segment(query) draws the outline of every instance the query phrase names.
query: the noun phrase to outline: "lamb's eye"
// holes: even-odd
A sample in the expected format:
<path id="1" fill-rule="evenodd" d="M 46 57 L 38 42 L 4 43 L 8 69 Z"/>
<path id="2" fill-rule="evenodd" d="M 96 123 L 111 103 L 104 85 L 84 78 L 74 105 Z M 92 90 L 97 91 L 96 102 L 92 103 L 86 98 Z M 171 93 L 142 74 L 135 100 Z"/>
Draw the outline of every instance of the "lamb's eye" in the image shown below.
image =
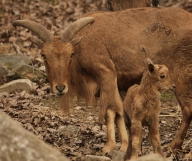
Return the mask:
<path id="1" fill-rule="evenodd" d="M 45 54 L 41 54 L 41 56 L 45 61 L 46 59 L 46 58 Z"/>
<path id="2" fill-rule="evenodd" d="M 165 75 L 161 75 L 160 78 L 163 79 L 165 78 Z"/>

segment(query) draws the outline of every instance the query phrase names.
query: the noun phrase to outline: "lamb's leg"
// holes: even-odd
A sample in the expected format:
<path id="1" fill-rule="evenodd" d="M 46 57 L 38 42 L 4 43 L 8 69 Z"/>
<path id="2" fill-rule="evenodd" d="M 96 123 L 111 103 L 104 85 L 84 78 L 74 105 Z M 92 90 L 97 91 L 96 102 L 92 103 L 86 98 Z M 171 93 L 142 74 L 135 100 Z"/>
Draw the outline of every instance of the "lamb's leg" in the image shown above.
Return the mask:
<path id="1" fill-rule="evenodd" d="M 132 154 L 130 158 L 130 159 L 134 159 L 138 158 L 138 154 L 140 149 L 140 147 L 142 140 L 142 125 L 140 121 L 132 120 L 131 128 L 131 132 L 132 148 Z"/>
<path id="2" fill-rule="evenodd" d="M 158 127 L 159 127 L 158 119 L 154 120 L 152 121 L 154 121 L 149 127 L 149 135 L 151 142 L 153 146 L 154 152 L 157 153 L 158 153 L 164 157 L 164 154 L 162 150 L 160 142 L 159 131 Z"/>
<path id="3" fill-rule="evenodd" d="M 121 145 L 120 150 L 126 152 L 128 145 L 128 135 L 127 131 L 125 127 L 126 127 L 125 125 L 124 116 L 123 118 L 122 114 L 119 114 L 117 113 L 115 120 L 117 127 L 118 128 L 121 142 Z"/>
<path id="4" fill-rule="evenodd" d="M 132 140 L 131 133 L 130 124 L 128 124 L 127 127 L 128 128 L 129 140 L 128 138 L 129 141 L 126 153 L 124 157 L 124 160 L 128 161 L 130 159 L 132 151 Z"/>
<path id="5" fill-rule="evenodd" d="M 180 149 L 183 147 L 181 147 L 183 143 L 185 137 L 190 124 L 192 119 L 192 113 L 189 107 L 185 106 L 181 106 L 182 112 L 182 119 L 180 127 L 174 139 L 171 143 L 170 145 L 171 149 Z"/>

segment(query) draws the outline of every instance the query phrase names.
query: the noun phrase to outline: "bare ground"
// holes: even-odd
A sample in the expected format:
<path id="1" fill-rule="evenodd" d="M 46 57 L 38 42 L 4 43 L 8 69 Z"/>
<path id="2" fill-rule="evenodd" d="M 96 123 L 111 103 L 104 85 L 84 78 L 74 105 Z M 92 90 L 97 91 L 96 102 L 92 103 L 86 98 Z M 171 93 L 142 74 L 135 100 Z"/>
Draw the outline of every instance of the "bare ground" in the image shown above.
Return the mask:
<path id="1" fill-rule="evenodd" d="M 29 93 L 24 91 L 17 91 L 13 93 L 8 94 L 4 92 L 4 98 L 0 100 L 0 109 L 9 115 L 14 119 L 20 122 L 23 126 L 25 128 L 35 134 L 39 138 L 43 140 L 48 144 L 49 144 L 60 151 L 67 156 L 72 160 L 84 160 L 85 155 L 89 154 L 98 155 L 102 155 L 101 149 L 102 149 L 106 141 L 106 125 L 101 126 L 97 125 L 97 116 L 99 105 L 99 100 L 97 107 L 86 107 L 82 100 L 80 107 L 76 105 L 76 98 L 74 98 L 74 107 L 71 111 L 70 116 L 64 116 L 58 108 L 59 99 L 56 95 L 49 94 L 49 87 L 50 86 L 46 85 L 40 88 L 35 91 Z M 163 150 L 168 158 L 172 160 L 183 160 L 185 154 L 189 152 L 192 147 L 192 127 L 189 128 L 188 132 L 183 145 L 183 150 L 178 151 L 174 154 L 168 147 L 169 144 L 173 139 L 181 121 L 181 112 L 177 102 L 173 94 L 166 94 L 162 96 L 162 109 L 160 115 L 160 131 L 161 143 L 163 147 Z M 148 138 L 148 131 L 145 126 L 143 129 L 143 136 L 142 151 L 141 155 L 147 154 L 153 151 L 153 150 Z M 117 151 L 120 146 L 120 142 L 117 134 L 116 141 L 117 139 Z"/>
<path id="2" fill-rule="evenodd" d="M 73 160 L 83 160 L 86 154 L 102 155 L 101 151 L 106 141 L 106 125 L 100 126 L 97 123 L 97 115 L 99 107 L 99 100 L 97 107 L 86 107 L 82 100 L 80 106 L 77 106 L 76 99 L 74 97 L 74 106 L 71 110 L 71 113 L 69 117 L 64 116 L 58 108 L 59 100 L 57 96 L 50 94 L 49 84 L 39 81 L 35 90 L 30 92 L 20 91 L 16 91 L 12 93 L 0 93 L 0 109 L 22 124 L 22 126 L 36 135 L 36 136 L 60 151 Z M 81 8 L 74 10 L 70 8 L 77 7 L 77 3 L 73 3 L 71 2 L 67 3 L 69 10 L 65 13 L 64 13 L 61 5 L 52 6 L 51 4 L 45 4 L 45 2 L 38 1 L 37 3 L 25 1 L 24 5 L 25 7 L 21 9 L 21 4 L 23 5 L 21 0 L 16 3 L 18 4 L 13 4 L 14 1 L 9 0 L 0 2 L 0 9 L 2 9 L 0 13 L 1 18 L 0 21 L 0 54 L 10 53 L 25 54 L 36 56 L 39 52 L 29 40 L 31 34 L 26 30 L 20 28 L 15 31 L 11 24 L 12 21 L 19 18 L 25 18 L 27 17 L 33 20 L 41 21 L 47 28 L 53 30 L 57 33 L 63 28 L 68 25 L 68 23 L 78 18 L 79 17 L 73 15 L 74 13 L 83 14 Z M 181 110 L 174 96 L 169 94 L 167 94 L 162 96 L 162 109 L 160 115 L 160 131 L 161 143 L 166 156 L 171 160 L 184 160 L 184 155 L 192 149 L 192 126 L 189 128 L 183 144 L 183 150 L 179 150 L 174 154 L 168 147 L 169 144 L 173 139 L 179 127 L 181 120 Z M 144 126 L 143 131 L 142 155 L 148 154 L 153 150 L 148 138 L 148 130 Z M 117 150 L 120 146 L 120 142 L 117 134 L 116 142 L 117 140 Z M 85 5 L 84 1 L 78 1 L 84 4 L 83 8 L 90 7 L 91 5 Z M 51 23 L 55 24 L 51 29 L 50 26 Z M 62 20 L 67 18 L 66 24 Z M 65 3 L 63 0 L 62 4 L 65 8 Z M 41 15 L 45 15 L 43 19 L 41 19 Z M 19 37 L 20 39 L 16 43 L 14 43 Z M 12 10 L 13 5 L 15 9 Z M 45 12 L 45 8 L 48 10 Z"/>

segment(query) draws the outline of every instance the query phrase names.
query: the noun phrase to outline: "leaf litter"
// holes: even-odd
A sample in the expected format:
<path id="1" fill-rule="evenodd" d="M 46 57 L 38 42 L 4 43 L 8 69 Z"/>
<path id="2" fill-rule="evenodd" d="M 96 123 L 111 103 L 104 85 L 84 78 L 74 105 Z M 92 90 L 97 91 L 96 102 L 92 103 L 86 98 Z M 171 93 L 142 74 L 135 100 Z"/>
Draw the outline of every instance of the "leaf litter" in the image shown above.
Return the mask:
<path id="1" fill-rule="evenodd" d="M 77 105 L 77 101 L 74 97 L 74 106 L 69 116 L 66 116 L 58 109 L 59 105 L 59 98 L 53 94 L 50 93 L 50 88 L 46 78 L 36 82 L 37 84 L 34 90 L 29 92 L 18 90 L 11 93 L 0 93 L 0 109 L 9 115 L 15 120 L 21 123 L 24 128 L 31 132 L 51 146 L 60 151 L 72 160 L 84 160 L 85 155 L 102 155 L 101 149 L 103 148 L 106 142 L 106 125 L 101 126 L 97 124 L 97 117 L 99 106 L 99 102 L 96 107 L 86 107 L 83 101 Z M 36 67 L 42 67 L 43 63 L 41 58 L 39 55 L 39 49 L 28 39 L 31 37 L 31 33 L 26 29 L 19 27 L 17 29 L 13 28 L 11 24 L 14 20 L 26 18 L 41 23 L 55 34 L 59 35 L 63 29 L 69 25 L 73 21 L 79 18 L 84 13 L 93 10 L 99 10 L 104 9 L 107 1 L 77 0 L 55 1 L 54 5 L 45 1 L 26 1 L 19 0 L 16 2 L 12 0 L 0 1 L 0 54 L 11 53 L 33 56 L 32 64 Z M 166 156 L 172 160 L 182 160 L 187 152 L 190 158 L 192 154 L 188 152 L 192 149 L 192 127 L 189 128 L 183 144 L 183 150 L 174 153 L 166 147 L 173 139 L 179 127 L 181 120 L 181 112 L 177 102 L 174 96 L 162 100 L 162 108 L 160 116 L 160 133 L 161 143 Z M 153 150 L 148 138 L 148 130 L 145 126 L 143 130 L 142 155 L 148 154 Z M 186 0 L 181 2 L 176 0 L 172 1 L 172 5 L 169 0 L 165 1 L 165 6 L 175 5 L 184 7 L 190 11 L 191 2 Z M 116 132 L 117 150 L 120 146 L 120 142 L 117 130 Z M 5 78 L 5 81 L 11 81 Z"/>

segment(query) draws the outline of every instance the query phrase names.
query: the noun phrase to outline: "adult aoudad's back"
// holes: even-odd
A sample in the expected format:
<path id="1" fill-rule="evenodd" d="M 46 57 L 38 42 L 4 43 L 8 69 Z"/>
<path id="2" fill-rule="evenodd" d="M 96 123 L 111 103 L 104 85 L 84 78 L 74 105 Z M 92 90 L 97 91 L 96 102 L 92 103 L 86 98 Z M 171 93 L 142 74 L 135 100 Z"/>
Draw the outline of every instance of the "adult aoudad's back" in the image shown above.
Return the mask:
<path id="1" fill-rule="evenodd" d="M 182 109 L 183 115 L 181 126 L 175 138 L 171 144 L 171 148 L 177 148 L 181 146 L 188 127 L 191 121 L 192 116 L 191 112 L 192 108 L 191 101 L 192 96 L 190 83 L 191 77 L 191 54 L 192 18 L 191 14 L 181 9 L 175 8 L 137 8 L 114 12 L 99 12 L 89 13 L 84 16 L 85 23 L 79 27 L 70 27 L 59 37 L 54 36 L 40 25 L 35 23 L 34 27 L 30 27 L 30 21 L 28 25 L 22 21 L 15 21 L 12 25 L 26 27 L 35 33 L 42 41 L 35 39 L 33 40 L 41 49 L 52 91 L 63 96 L 62 108 L 66 108 L 69 101 L 68 96 L 70 97 L 71 89 L 75 89 L 78 94 L 84 95 L 87 99 L 91 99 L 98 86 L 100 90 L 100 98 L 101 104 L 99 116 L 99 121 L 102 122 L 105 116 L 107 127 L 107 143 L 103 150 L 105 153 L 115 149 L 116 145 L 115 139 L 114 120 L 120 132 L 120 137 L 122 144 L 120 149 L 126 151 L 128 138 L 125 127 L 122 104 L 118 90 L 126 90 L 132 85 L 140 82 L 145 65 L 144 61 L 146 57 L 151 58 L 154 63 L 165 64 L 170 70 L 170 75 L 176 86 L 176 96 Z M 86 25 L 94 21 L 93 25 Z"/>

